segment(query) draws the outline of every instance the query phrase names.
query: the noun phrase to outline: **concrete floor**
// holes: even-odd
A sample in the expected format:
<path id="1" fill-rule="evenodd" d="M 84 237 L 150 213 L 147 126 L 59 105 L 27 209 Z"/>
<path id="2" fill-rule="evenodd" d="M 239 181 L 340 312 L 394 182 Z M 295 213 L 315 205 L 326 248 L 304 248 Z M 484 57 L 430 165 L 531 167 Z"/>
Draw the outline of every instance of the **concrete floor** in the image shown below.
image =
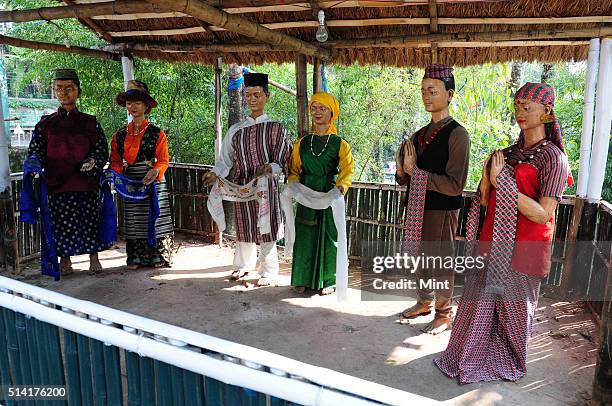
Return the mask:
<path id="1" fill-rule="evenodd" d="M 123 245 L 100 254 L 106 271 L 98 276 L 90 276 L 86 271 L 89 259 L 85 256 L 73 258 L 76 273 L 57 282 L 41 276 L 35 263 L 28 264 L 17 279 L 83 299 L 255 347 L 306 362 L 455 405 L 584 405 L 589 403 L 597 350 L 598 330 L 581 306 L 541 297 L 533 336 L 530 341 L 527 376 L 518 382 L 502 382 L 461 385 L 443 375 L 433 364 L 432 359 L 445 349 L 450 333 L 446 332 L 438 336 L 422 335 L 418 329 L 433 316 L 421 317 L 411 325 L 397 324 L 397 314 L 410 303 L 399 301 L 361 302 L 358 289 L 349 289 L 349 302 L 338 303 L 335 296 L 297 295 L 290 290 L 290 264 L 282 264 L 280 287 L 256 288 L 228 282 L 234 250 L 203 244 L 191 237 L 179 238 L 175 263 L 173 269 L 126 271 L 125 266 L 125 251 Z"/>

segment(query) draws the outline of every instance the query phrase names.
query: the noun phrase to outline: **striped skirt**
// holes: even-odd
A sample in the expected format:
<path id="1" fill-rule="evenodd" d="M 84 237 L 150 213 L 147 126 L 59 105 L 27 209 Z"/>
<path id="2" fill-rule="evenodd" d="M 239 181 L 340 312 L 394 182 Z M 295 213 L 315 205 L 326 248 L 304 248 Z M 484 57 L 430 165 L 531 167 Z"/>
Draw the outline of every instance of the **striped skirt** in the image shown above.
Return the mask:
<path id="1" fill-rule="evenodd" d="M 147 240 L 150 202 L 146 200 L 141 202 L 123 201 L 124 207 L 125 234 L 128 265 L 139 265 L 148 266 L 163 262 L 170 266 L 172 261 L 173 229 L 173 223 L 169 203 L 169 198 L 165 178 L 156 184 L 157 195 L 160 209 L 160 214 L 155 223 L 157 244 L 155 247 L 149 246 Z M 150 168 L 146 163 L 136 163 L 125 170 L 124 175 L 132 179 L 142 180 Z"/>
<path id="2" fill-rule="evenodd" d="M 486 270 L 474 270 L 466 275 L 465 291 L 460 301 L 448 346 L 440 358 L 433 361 L 443 373 L 463 384 L 484 381 L 504 380 L 515 381 L 523 377 L 526 372 L 527 342 L 531 334 L 532 321 L 536 310 L 540 283 L 539 278 L 512 271 L 505 287 L 509 290 L 508 296 L 516 299 L 502 300 L 490 293 L 485 292 L 486 278 Z"/>

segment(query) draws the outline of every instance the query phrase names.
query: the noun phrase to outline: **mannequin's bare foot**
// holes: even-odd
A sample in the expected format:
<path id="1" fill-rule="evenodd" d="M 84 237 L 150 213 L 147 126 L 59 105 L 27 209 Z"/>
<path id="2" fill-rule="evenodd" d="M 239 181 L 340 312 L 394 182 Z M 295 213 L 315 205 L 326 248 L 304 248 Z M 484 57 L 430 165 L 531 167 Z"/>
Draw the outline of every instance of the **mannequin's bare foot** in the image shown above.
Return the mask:
<path id="1" fill-rule="evenodd" d="M 71 261 L 70 257 L 62 257 L 60 261 L 60 272 L 62 276 L 68 275 L 72 274 L 74 270 L 73 270 Z"/>
<path id="2" fill-rule="evenodd" d="M 90 263 L 89 272 L 94 275 L 100 273 L 103 269 L 101 264 L 99 260 L 98 253 L 94 253 L 96 254 L 90 254 Z"/>

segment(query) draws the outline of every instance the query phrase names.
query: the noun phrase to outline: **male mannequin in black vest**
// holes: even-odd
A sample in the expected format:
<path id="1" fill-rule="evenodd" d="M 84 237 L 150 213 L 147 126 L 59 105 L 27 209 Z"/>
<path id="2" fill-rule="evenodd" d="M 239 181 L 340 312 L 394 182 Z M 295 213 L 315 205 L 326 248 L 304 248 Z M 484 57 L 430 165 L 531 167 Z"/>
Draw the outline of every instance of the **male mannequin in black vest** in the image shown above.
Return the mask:
<path id="1" fill-rule="evenodd" d="M 449 106 L 455 91 L 455 83 L 451 66 L 433 64 L 426 69 L 421 88 L 423 102 L 427 111 L 431 114 L 431 122 L 417 132 L 400 146 L 396 155 L 397 165 L 396 181 L 401 185 L 409 185 L 415 166 L 427 173 L 427 182 L 422 223 L 422 252 L 429 257 L 445 257 L 454 255 L 454 242 L 462 200 L 461 196 L 466 183 L 468 172 L 470 144 L 469 133 L 449 115 Z M 437 334 L 452 327 L 452 309 L 450 300 L 453 292 L 454 270 L 443 269 L 435 265 L 430 268 L 418 267 L 416 274 L 418 286 L 417 295 L 417 303 L 402 312 L 401 319 L 410 319 L 429 314 L 435 308 L 435 319 L 421 330 L 427 333 Z M 434 279 L 438 282 L 443 281 L 444 286 L 440 289 L 432 289 L 427 286 L 427 281 Z"/>

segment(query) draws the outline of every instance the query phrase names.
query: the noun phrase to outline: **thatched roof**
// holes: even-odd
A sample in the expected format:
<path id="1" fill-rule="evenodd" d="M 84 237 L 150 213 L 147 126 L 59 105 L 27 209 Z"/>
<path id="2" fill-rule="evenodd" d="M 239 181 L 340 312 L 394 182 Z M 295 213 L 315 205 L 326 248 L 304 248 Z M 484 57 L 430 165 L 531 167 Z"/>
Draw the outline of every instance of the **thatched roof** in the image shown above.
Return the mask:
<path id="1" fill-rule="evenodd" d="M 612 0 L 503 0 L 499 1 L 439 0 L 433 11 L 427 0 L 397 1 L 353 1 L 343 0 L 314 2 L 290 0 L 281 1 L 263 0 L 208 0 L 203 2 L 249 21 L 265 25 L 279 32 L 331 51 L 331 62 L 339 64 L 382 64 L 398 66 L 423 66 L 432 62 L 432 52 L 437 48 L 438 62 L 461 66 L 514 60 L 552 62 L 587 59 L 589 38 L 612 34 Z M 216 27 L 183 13 L 185 1 L 168 2 L 163 12 L 155 15 L 139 13 L 119 17 L 115 15 L 97 16 L 80 20 L 116 44 L 106 50 L 118 50 L 126 44 L 135 56 L 172 61 L 185 61 L 213 64 L 219 55 L 227 62 L 257 64 L 267 62 L 293 62 L 295 58 L 292 47 L 276 47 L 248 37 Z M 328 42 L 320 44 L 315 41 L 317 5 L 324 9 L 330 37 Z M 96 3 L 96 0 L 64 1 L 68 4 Z M 151 1 L 159 6 L 164 1 Z M 284 23 L 280 29 L 275 23 Z"/>

